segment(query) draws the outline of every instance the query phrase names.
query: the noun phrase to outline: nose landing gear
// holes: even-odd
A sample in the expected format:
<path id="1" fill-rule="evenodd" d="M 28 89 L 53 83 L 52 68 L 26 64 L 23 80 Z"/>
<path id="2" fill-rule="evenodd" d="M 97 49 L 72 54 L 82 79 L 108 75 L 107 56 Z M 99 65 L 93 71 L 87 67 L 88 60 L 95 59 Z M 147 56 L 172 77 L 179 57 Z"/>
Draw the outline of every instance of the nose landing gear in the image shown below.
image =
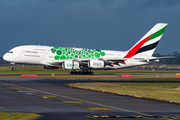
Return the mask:
<path id="1" fill-rule="evenodd" d="M 13 66 L 12 71 L 15 71 L 16 70 L 15 65 L 15 63 L 11 63 Z"/>
<path id="2" fill-rule="evenodd" d="M 12 71 L 15 71 L 17 69 L 14 67 L 13 66 Z"/>

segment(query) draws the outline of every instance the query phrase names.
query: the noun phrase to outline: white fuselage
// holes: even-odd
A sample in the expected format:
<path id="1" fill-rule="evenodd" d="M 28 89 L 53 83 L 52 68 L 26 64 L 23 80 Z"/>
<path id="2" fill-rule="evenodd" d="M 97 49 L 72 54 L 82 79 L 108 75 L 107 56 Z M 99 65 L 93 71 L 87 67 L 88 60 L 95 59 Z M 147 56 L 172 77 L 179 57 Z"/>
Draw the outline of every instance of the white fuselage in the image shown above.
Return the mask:
<path id="1" fill-rule="evenodd" d="M 91 60 L 97 60 L 102 58 L 105 59 L 116 59 L 121 58 L 121 59 L 128 53 L 126 52 L 118 51 L 104 50 L 102 51 L 106 54 L 103 56 L 98 57 L 100 58 L 89 58 L 86 56 L 87 58 L 82 58 L 62 59 L 64 60 L 59 59 L 55 59 L 55 55 L 56 57 L 57 53 L 52 53 L 52 47 L 48 46 L 29 45 L 24 45 L 26 46 L 19 46 L 12 49 L 7 53 L 3 56 L 3 59 L 10 62 L 14 63 L 33 64 L 47 65 L 50 66 L 62 67 L 61 63 L 65 61 L 80 60 L 80 61 Z M 113 64 L 113 60 L 112 62 L 112 66 L 111 64 L 105 65 L 102 67 L 88 68 L 91 69 L 116 69 L 121 68 L 134 66 L 148 64 L 148 62 L 141 62 L 134 59 L 128 59 L 123 63 L 121 63 Z M 81 48 L 71 48 L 71 49 L 79 51 L 83 49 Z M 93 49 L 88 49 L 91 50 Z"/>

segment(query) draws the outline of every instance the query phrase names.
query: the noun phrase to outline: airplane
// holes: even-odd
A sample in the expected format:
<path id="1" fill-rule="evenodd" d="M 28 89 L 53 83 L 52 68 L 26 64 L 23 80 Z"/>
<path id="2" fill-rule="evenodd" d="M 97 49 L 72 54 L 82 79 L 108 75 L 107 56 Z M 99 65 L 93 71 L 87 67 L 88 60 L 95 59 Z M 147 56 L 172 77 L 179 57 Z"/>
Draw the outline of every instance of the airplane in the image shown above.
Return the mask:
<path id="1" fill-rule="evenodd" d="M 154 27 L 141 38 L 132 48 L 127 51 L 115 51 L 111 50 L 89 49 L 84 48 L 62 47 L 52 46 L 30 45 L 26 45 L 20 46 L 13 48 L 3 56 L 3 59 L 14 64 L 16 63 L 29 64 L 35 64 L 42 65 L 46 69 L 53 69 L 62 68 L 68 70 L 72 70 L 70 73 L 71 75 L 76 74 L 93 74 L 93 71 L 89 71 L 92 70 L 99 70 L 118 69 L 137 66 L 150 64 L 152 63 L 159 62 L 160 59 L 165 59 L 170 57 L 154 57 L 152 56 L 168 24 L 166 23 L 157 23 Z M 17 69 L 13 66 L 12 70 L 14 71 Z M 83 71 L 75 71 L 78 70 L 78 69 Z"/>

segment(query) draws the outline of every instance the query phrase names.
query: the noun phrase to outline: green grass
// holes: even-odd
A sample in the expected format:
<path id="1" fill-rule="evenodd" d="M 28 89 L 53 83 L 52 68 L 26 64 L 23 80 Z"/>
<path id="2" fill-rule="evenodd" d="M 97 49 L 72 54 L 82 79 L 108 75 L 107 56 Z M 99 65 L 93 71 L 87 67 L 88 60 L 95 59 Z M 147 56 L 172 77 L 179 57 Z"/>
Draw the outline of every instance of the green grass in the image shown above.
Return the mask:
<path id="1" fill-rule="evenodd" d="M 69 85 L 75 87 L 88 89 L 101 91 L 106 92 L 110 92 L 119 94 L 123 94 L 132 96 L 141 97 L 151 98 L 168 101 L 171 101 L 176 103 L 180 103 L 180 91 L 179 89 L 180 83 L 100 83 L 94 82 L 96 83 L 74 83 Z M 124 89 L 124 93 L 123 91 Z"/>
<path id="2" fill-rule="evenodd" d="M 0 66 L 0 74 L 52 74 L 50 73 L 59 74 L 69 74 L 70 71 L 61 69 L 45 69 L 41 66 L 23 66 L 25 67 L 20 66 L 16 66 L 16 71 L 12 71 L 11 68 L 12 70 L 12 66 Z"/>
<path id="3" fill-rule="evenodd" d="M 12 112 L 12 116 L 11 117 L 9 112 L 0 112 L 0 120 L 31 120 L 36 118 L 40 116 L 40 115 L 32 113 L 24 113 Z"/>
<path id="4" fill-rule="evenodd" d="M 30 65 L 32 66 L 25 65 L 24 67 L 20 66 L 17 66 L 16 64 L 16 71 L 12 71 L 12 66 L 8 65 L 4 66 L 5 65 L 1 65 L 0 68 L 0 74 L 52 74 L 50 73 L 59 74 L 69 74 L 71 70 L 63 70 L 62 68 L 56 69 L 45 69 L 41 66 L 34 66 Z M 115 74 L 113 73 L 120 74 L 147 74 L 164 73 L 177 73 L 180 71 L 172 70 L 154 70 L 156 71 L 148 70 L 139 69 L 127 68 L 129 69 L 125 69 L 109 70 L 93 70 L 95 74 Z"/>

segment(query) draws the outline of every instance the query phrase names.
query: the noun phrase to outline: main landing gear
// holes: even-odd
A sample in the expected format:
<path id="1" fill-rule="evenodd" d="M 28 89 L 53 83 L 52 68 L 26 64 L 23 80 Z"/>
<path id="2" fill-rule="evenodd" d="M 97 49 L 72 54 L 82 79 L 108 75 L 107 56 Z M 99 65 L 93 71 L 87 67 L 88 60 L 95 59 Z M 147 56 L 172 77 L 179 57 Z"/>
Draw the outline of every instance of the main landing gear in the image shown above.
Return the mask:
<path id="1" fill-rule="evenodd" d="M 73 75 L 93 75 L 94 74 L 93 71 L 78 71 L 80 72 L 75 71 L 71 71 L 70 74 Z"/>

